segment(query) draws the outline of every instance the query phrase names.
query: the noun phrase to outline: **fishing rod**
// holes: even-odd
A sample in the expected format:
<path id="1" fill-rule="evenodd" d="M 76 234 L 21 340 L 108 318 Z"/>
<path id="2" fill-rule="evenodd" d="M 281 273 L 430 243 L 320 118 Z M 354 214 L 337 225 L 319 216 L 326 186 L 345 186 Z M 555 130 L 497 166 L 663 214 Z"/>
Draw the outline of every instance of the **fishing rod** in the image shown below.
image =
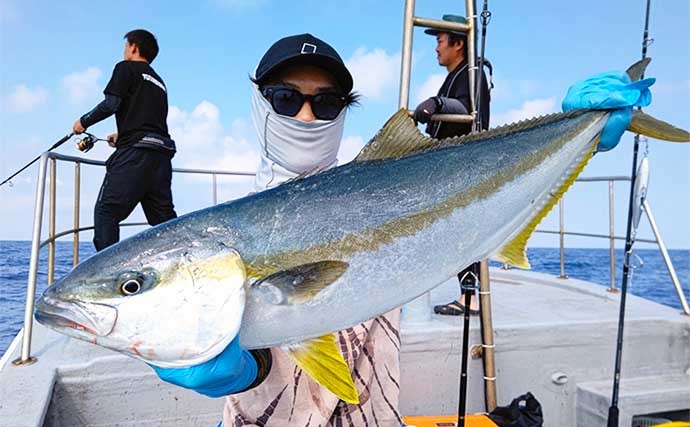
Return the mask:
<path id="1" fill-rule="evenodd" d="M 95 142 L 100 141 L 104 141 L 108 142 L 108 140 L 102 139 L 95 136 L 86 132 L 82 132 L 86 136 L 77 142 L 77 147 L 80 151 L 84 152 L 88 152 L 94 146 Z M 0 185 L 1 186 L 8 182 L 41 158 L 41 154 L 35 158 L 2 182 Z M 70 133 L 59 140 L 49 148 L 46 152 L 49 152 L 59 147 L 65 142 L 75 135 L 74 133 Z"/>
<path id="2" fill-rule="evenodd" d="M 477 115 L 474 123 L 476 131 L 481 131 L 483 124 L 481 121 L 481 91 L 483 76 L 483 68 L 485 60 L 485 48 L 487 27 L 491 19 L 491 13 L 488 9 L 488 0 L 484 0 L 483 5 L 483 9 L 481 15 L 482 28 L 481 41 L 481 48 L 479 58 L 478 68 L 476 81 L 477 83 L 474 96 Z"/>
<path id="3" fill-rule="evenodd" d="M 638 133 L 634 138 L 633 156 L 631 178 L 630 193 L 627 222 L 625 252 L 625 260 L 623 264 L 623 270 L 617 339 L 611 405 L 608 412 L 607 427 L 618 427 L 619 423 L 619 415 L 618 400 L 620 381 L 623 337 L 628 279 L 630 274 L 630 257 L 635 239 L 632 232 L 634 204 L 635 182 L 637 178 L 637 168 L 640 137 Z M 645 59 L 647 55 L 647 48 L 651 43 L 648 32 L 651 0 L 647 0 L 646 7 L 645 23 L 642 44 L 642 59 Z"/>
<path id="4" fill-rule="evenodd" d="M 463 340 L 462 344 L 461 371 L 459 391 L 458 416 L 457 427 L 465 427 L 466 407 L 466 398 L 468 379 L 468 351 L 470 323 L 470 310 L 471 298 L 478 287 L 479 279 L 478 263 L 474 263 L 471 270 L 466 272 L 461 276 L 462 272 L 458 274 L 458 278 L 462 292 L 464 296 Z"/>
<path id="5" fill-rule="evenodd" d="M 0 185 L 1 186 L 8 182 L 13 178 L 30 166 L 41 158 L 41 154 L 34 159 L 2 182 Z M 57 148 L 72 137 L 75 133 L 70 133 L 62 138 L 50 147 L 46 152 L 52 151 L 52 150 Z"/>

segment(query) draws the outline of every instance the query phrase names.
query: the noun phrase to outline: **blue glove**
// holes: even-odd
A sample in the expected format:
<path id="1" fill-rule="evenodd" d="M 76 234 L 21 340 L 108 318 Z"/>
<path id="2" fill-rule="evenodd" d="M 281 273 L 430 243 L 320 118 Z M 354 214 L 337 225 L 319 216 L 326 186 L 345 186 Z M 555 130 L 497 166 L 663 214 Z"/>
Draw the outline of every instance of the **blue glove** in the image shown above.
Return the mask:
<path id="1" fill-rule="evenodd" d="M 596 75 L 571 86 L 562 104 L 563 111 L 568 111 L 576 109 L 612 110 L 608 120 L 602 132 L 600 141 L 597 148 L 597 152 L 610 150 L 616 146 L 630 122 L 632 114 L 632 107 L 637 106 L 641 107 L 649 105 L 651 101 L 651 93 L 648 88 L 655 82 L 655 78 L 648 78 L 632 83 L 626 72 L 609 72 Z"/>
<path id="2" fill-rule="evenodd" d="M 219 355 L 208 361 L 201 364 L 185 368 L 162 368 L 150 365 L 159 377 L 165 381 L 197 392 L 210 397 L 220 397 L 244 391 L 257 379 L 258 369 L 256 359 L 249 351 L 241 349 L 239 345 L 239 339 L 235 338 Z"/>

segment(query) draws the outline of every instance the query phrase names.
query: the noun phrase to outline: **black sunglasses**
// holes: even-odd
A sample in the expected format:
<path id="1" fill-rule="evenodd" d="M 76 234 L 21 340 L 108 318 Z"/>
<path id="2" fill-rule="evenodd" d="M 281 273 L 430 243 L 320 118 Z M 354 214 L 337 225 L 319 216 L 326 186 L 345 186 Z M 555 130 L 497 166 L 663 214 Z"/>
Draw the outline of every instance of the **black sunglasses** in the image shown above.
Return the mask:
<path id="1" fill-rule="evenodd" d="M 306 95 L 293 88 L 282 86 L 267 86 L 262 89 L 262 94 L 271 104 L 274 110 L 279 114 L 294 117 L 301 109 L 305 101 L 309 101 L 314 115 L 317 119 L 324 120 L 331 120 L 335 119 L 347 104 L 346 97 L 336 93 L 326 92 L 313 95 Z"/>

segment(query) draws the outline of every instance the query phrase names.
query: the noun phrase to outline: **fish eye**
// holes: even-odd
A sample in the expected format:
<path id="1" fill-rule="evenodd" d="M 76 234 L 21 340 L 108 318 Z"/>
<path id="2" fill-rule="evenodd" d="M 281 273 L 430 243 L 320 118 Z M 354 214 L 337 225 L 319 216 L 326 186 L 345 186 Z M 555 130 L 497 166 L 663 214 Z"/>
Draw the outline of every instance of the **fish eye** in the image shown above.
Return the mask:
<path id="1" fill-rule="evenodd" d="M 120 287 L 121 294 L 128 296 L 136 294 L 140 292 L 142 288 L 142 285 L 140 281 L 136 279 L 129 279 L 124 281 Z"/>

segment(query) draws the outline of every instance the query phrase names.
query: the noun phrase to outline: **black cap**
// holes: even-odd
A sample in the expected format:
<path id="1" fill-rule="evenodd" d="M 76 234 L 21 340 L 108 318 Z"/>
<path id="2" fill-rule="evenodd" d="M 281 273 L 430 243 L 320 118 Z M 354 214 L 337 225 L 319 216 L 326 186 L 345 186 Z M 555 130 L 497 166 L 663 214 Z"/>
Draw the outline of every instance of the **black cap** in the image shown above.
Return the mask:
<path id="1" fill-rule="evenodd" d="M 341 88 L 345 93 L 349 93 L 353 87 L 353 79 L 337 52 L 327 43 L 307 33 L 283 38 L 273 44 L 264 55 L 260 61 L 255 73 L 255 79 L 260 85 L 265 77 L 280 68 L 298 64 L 314 65 L 325 70 L 333 75 Z"/>

